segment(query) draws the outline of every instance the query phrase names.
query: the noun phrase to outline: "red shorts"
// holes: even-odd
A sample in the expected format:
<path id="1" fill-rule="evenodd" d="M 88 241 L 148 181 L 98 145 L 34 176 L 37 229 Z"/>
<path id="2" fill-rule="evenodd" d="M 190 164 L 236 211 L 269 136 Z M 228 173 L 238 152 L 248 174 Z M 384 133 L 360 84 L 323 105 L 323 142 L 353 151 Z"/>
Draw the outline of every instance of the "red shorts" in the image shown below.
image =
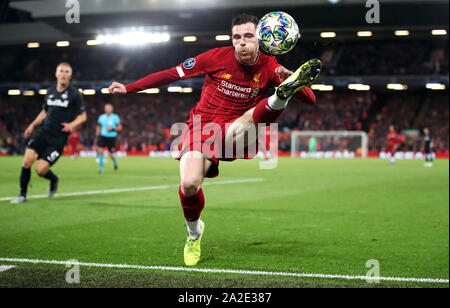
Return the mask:
<path id="1" fill-rule="evenodd" d="M 188 152 L 193 151 L 201 152 L 212 164 L 205 177 L 217 177 L 219 173 L 219 161 L 232 161 L 236 159 L 251 159 L 257 154 L 258 148 L 257 146 L 251 149 L 245 148 L 241 155 L 236 154 L 236 149 L 227 149 L 225 145 L 225 137 L 228 126 L 241 116 L 240 115 L 220 116 L 211 117 L 203 115 L 199 113 L 196 114 L 194 108 L 190 114 L 190 119 L 187 121 L 186 126 L 181 135 L 179 149 L 181 149 L 180 153 L 176 159 L 180 160 L 182 156 Z"/>
<path id="2" fill-rule="evenodd" d="M 398 143 L 389 143 L 387 149 L 386 147 L 386 152 L 393 153 L 391 152 L 396 151 L 400 144 Z"/>

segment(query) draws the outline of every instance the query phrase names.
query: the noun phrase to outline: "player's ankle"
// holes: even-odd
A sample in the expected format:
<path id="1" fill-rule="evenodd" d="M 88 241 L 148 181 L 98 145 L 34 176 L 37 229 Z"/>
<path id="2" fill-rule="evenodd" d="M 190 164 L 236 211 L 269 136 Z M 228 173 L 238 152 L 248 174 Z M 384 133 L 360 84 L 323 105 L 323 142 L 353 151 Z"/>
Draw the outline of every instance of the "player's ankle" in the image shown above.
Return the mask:
<path id="1" fill-rule="evenodd" d="M 291 98 L 288 98 L 284 100 L 279 98 L 276 93 L 274 94 L 268 98 L 268 106 L 273 110 L 280 110 L 285 109 L 290 99 Z"/>

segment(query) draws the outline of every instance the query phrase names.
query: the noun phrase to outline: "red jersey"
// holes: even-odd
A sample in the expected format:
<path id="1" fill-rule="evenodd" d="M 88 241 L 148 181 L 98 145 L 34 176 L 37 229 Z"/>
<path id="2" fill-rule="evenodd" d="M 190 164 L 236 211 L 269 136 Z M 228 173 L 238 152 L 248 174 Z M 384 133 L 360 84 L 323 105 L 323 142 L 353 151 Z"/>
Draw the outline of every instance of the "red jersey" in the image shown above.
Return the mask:
<path id="1" fill-rule="evenodd" d="M 210 119 L 217 118 L 237 118 L 253 107 L 264 98 L 270 88 L 277 87 L 281 83 L 274 71 L 279 65 L 275 57 L 260 53 L 256 62 L 252 66 L 241 63 L 236 59 L 234 46 L 213 49 L 188 60 L 178 66 L 168 70 L 150 75 L 134 83 L 126 85 L 127 93 L 136 92 L 150 88 L 169 84 L 173 82 L 202 74 L 206 74 L 200 101 L 194 109 L 194 113 Z M 296 93 L 296 97 L 309 104 L 315 104 L 315 99 L 313 92 L 307 87 Z"/>
<path id="2" fill-rule="evenodd" d="M 399 142 L 398 133 L 395 131 L 393 131 L 388 133 L 388 143 L 392 145 L 393 144 L 397 144 Z"/>
<path id="3" fill-rule="evenodd" d="M 78 131 L 72 131 L 68 138 L 68 141 L 71 143 L 76 143 L 80 141 L 80 135 Z"/>

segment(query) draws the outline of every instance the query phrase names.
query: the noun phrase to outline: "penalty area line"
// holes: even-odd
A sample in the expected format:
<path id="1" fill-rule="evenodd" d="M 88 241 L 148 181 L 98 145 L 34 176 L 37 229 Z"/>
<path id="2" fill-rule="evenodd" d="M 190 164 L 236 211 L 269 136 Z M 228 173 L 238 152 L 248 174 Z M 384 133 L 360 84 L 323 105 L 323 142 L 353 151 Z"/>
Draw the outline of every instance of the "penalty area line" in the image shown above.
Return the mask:
<path id="1" fill-rule="evenodd" d="M 92 195 L 105 194 L 127 192 L 142 191 L 167 189 L 174 188 L 178 188 L 180 184 L 174 184 L 172 185 L 164 185 L 144 187 L 126 188 L 118 189 L 98 190 L 79 192 L 65 193 L 55 194 L 52 198 L 59 197 L 77 196 L 88 195 Z M 231 184 L 250 183 L 261 182 L 265 180 L 262 178 L 248 178 L 246 179 L 226 180 L 222 181 L 212 182 L 208 182 L 201 184 L 204 186 L 222 185 Z M 31 199 L 48 198 L 48 195 L 32 195 L 27 197 L 27 199 Z M 0 201 L 9 201 L 14 199 L 17 197 L 4 197 L 0 199 Z"/>
<path id="2" fill-rule="evenodd" d="M 233 274 L 246 275 L 271 276 L 285 277 L 308 278 L 334 279 L 357 280 L 375 280 L 384 281 L 407 282 L 432 283 L 449 283 L 449 279 L 421 278 L 386 277 L 350 276 L 352 275 L 327 275 L 323 274 L 301 273 L 276 272 L 245 270 L 217 269 L 191 268 L 180 267 L 158 266 L 129 265 L 127 264 L 106 264 L 96 263 L 78 262 L 77 265 L 81 266 L 103 268 L 124 269 L 147 270 L 155 270 L 170 271 L 185 272 L 208 273 Z M 13 258 L 0 258 L 0 261 L 4 262 L 19 263 L 42 264 L 63 265 L 74 264 L 73 260 L 69 261 L 41 260 Z"/>

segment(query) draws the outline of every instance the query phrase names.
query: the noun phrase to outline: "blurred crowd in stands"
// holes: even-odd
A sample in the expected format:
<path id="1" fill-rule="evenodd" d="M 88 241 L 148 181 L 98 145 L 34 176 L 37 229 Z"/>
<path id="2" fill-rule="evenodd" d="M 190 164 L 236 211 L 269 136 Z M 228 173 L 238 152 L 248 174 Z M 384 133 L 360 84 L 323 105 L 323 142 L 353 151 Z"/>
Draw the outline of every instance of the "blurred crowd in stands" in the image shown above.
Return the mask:
<path id="1" fill-rule="evenodd" d="M 369 150 L 378 152 L 385 149 L 387 145 L 387 132 L 389 124 L 394 124 L 399 133 L 410 130 L 401 149 L 411 151 L 422 151 L 423 143 L 421 136 L 422 127 L 429 127 L 436 140 L 436 151 L 449 153 L 449 115 L 448 92 L 424 91 L 386 92 L 353 92 L 349 91 L 317 92 L 318 104 L 314 106 L 305 105 L 292 100 L 279 120 L 279 150 L 290 151 L 290 130 L 339 130 L 366 131 L 369 136 Z M 118 138 L 119 148 L 124 151 L 137 152 L 147 152 L 153 150 L 168 150 L 172 141 L 175 137 L 170 135 L 170 127 L 177 122 L 184 122 L 188 119 L 190 111 L 199 99 L 200 92 L 196 91 L 190 94 L 160 94 L 156 95 L 138 94 L 123 96 L 100 95 L 84 96 L 88 117 L 87 123 L 80 129 L 81 143 L 85 149 L 93 149 L 98 116 L 103 112 L 104 104 L 108 102 L 114 104 L 115 112 L 121 117 L 123 129 Z M 0 96 L 0 149 L 8 154 L 23 153 L 24 145 L 23 132 L 41 110 L 43 96 Z"/>
<path id="2" fill-rule="evenodd" d="M 150 73 L 170 68 L 177 65 L 186 59 L 198 55 L 218 45 L 190 44 L 185 44 L 177 46 L 171 44 L 151 46 L 133 49 L 122 47 L 100 46 L 90 46 L 63 48 L 16 49 L 5 49 L 0 52 L 0 66 L 2 70 L 0 77 L 0 83 L 13 82 L 40 82 L 53 81 L 54 69 L 58 63 L 63 61 L 71 63 L 74 69 L 73 76 L 73 81 L 114 80 L 136 80 Z M 446 75 L 449 71 L 449 52 L 447 40 L 415 40 L 371 41 L 345 41 L 321 42 L 301 41 L 295 49 L 286 55 L 277 57 L 279 62 L 289 68 L 294 69 L 304 62 L 312 58 L 320 58 L 324 64 L 323 76 L 374 75 Z M 220 43 L 226 46 L 230 42 Z"/>

